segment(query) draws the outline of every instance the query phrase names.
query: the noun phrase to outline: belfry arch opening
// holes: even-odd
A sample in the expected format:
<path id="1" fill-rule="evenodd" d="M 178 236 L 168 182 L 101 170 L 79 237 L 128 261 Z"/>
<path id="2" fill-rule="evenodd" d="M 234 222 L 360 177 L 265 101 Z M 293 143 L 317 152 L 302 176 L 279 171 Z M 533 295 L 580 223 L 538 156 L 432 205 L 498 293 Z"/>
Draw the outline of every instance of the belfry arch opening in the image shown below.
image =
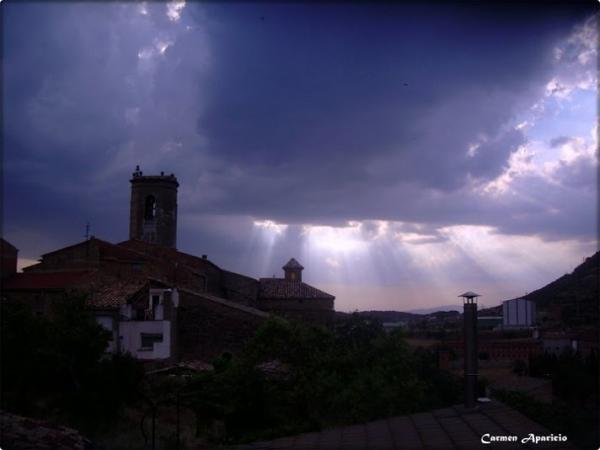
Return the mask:
<path id="1" fill-rule="evenodd" d="M 145 201 L 144 218 L 145 220 L 150 221 L 154 220 L 156 216 L 156 200 L 154 196 L 152 195 L 148 195 L 150 196 L 147 196 Z"/>
<path id="2" fill-rule="evenodd" d="M 137 166 L 130 180 L 131 186 L 130 209 L 130 224 L 129 231 L 130 239 L 135 239 L 175 248 L 176 244 L 177 214 L 177 191 L 179 184 L 174 174 L 166 175 L 162 172 L 158 175 L 144 175 Z"/>

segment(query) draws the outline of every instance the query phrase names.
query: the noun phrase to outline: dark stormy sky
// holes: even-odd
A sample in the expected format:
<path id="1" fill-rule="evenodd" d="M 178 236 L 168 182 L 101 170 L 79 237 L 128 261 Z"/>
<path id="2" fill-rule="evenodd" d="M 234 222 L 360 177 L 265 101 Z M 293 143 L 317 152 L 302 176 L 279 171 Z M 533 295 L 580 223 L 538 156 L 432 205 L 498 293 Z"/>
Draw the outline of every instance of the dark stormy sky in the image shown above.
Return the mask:
<path id="1" fill-rule="evenodd" d="M 403 3 L 282 3 L 192 2 L 20 3 L 3 2 L 4 235 L 20 249 L 21 266 L 29 264 L 41 254 L 82 240 L 88 219 L 94 235 L 116 243 L 128 237 L 129 178 L 137 163 L 145 173 L 174 172 L 180 181 L 178 248 L 194 254 L 206 253 L 219 266 L 257 277 L 281 275 L 281 266 L 293 255 L 305 266 L 304 280 L 337 296 L 336 309 L 408 309 L 456 303 L 456 295 L 468 289 L 482 293 L 482 303 L 492 305 L 541 286 L 568 271 L 596 250 L 597 182 L 597 29 L 597 2 L 548 2 L 536 5 L 521 2 Z"/>

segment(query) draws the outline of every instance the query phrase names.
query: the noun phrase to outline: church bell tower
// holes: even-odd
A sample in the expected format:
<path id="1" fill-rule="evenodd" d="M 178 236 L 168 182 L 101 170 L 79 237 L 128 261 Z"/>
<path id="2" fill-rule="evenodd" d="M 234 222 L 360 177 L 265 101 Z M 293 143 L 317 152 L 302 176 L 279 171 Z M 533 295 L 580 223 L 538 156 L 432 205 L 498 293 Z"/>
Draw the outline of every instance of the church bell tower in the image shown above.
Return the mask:
<path id="1" fill-rule="evenodd" d="M 295 258 L 291 258 L 282 268 L 285 274 L 284 279 L 288 281 L 293 281 L 302 282 L 302 271 L 304 268 Z"/>
<path id="2" fill-rule="evenodd" d="M 162 172 L 158 175 L 143 175 L 138 165 L 131 179 L 130 227 L 129 235 L 130 239 L 136 239 L 169 247 L 176 248 L 177 221 L 177 191 L 179 184 L 174 174 L 166 175 Z"/>

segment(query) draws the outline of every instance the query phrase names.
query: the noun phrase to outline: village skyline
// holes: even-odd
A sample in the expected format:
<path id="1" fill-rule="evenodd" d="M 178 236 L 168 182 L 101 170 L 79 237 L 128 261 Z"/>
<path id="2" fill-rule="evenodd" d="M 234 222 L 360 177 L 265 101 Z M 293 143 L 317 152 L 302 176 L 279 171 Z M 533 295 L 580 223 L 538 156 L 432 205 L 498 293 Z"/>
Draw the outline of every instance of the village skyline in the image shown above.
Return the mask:
<path id="1" fill-rule="evenodd" d="M 336 296 L 335 310 L 413 310 L 457 303 L 456 296 L 467 289 L 483 294 L 480 304 L 490 307 L 540 287 L 568 272 L 597 250 L 597 17 L 585 4 L 534 9 L 529 17 L 510 5 L 492 4 L 487 8 L 431 5 L 325 5 L 146 2 L 142 3 L 5 4 L 4 9 L 4 236 L 20 250 L 20 267 L 35 263 L 41 254 L 84 240 L 88 220 L 91 234 L 116 244 L 127 239 L 130 175 L 138 164 L 145 174 L 174 173 L 179 181 L 177 249 L 194 255 L 206 254 L 218 266 L 257 278 L 281 274 L 281 267 L 293 256 L 305 267 L 304 280 Z"/>

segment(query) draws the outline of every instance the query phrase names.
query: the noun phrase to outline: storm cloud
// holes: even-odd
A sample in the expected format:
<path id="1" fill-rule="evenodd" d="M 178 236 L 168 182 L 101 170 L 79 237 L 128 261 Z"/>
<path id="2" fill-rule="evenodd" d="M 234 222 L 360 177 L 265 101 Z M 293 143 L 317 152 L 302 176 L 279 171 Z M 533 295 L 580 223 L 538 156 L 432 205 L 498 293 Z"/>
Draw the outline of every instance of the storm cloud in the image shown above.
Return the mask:
<path id="1" fill-rule="evenodd" d="M 27 259 L 81 239 L 88 219 L 95 234 L 117 242 L 127 237 L 129 177 L 138 163 L 145 173 L 174 172 L 180 181 L 180 249 L 214 255 L 218 262 L 255 275 L 271 275 L 288 256 L 304 253 L 311 227 L 332 227 L 347 243 L 357 238 L 372 244 L 369 263 L 384 281 L 368 275 L 360 282 L 375 284 L 420 279 L 407 261 L 417 257 L 406 248 L 449 245 L 462 227 L 479 227 L 489 239 L 537 239 L 547 243 L 549 253 L 570 241 L 569 264 L 596 246 L 597 145 L 595 122 L 597 19 L 584 3 L 558 3 L 551 8 L 503 3 L 480 5 L 403 4 L 185 3 L 23 3 L 3 4 L 4 158 L 4 231 Z M 337 250 L 328 250 L 313 261 L 312 275 L 324 283 L 335 281 L 326 274 L 345 270 Z M 472 254 L 450 252 L 470 267 L 471 279 L 485 280 L 486 269 L 468 261 Z M 554 265 L 536 279 L 543 280 L 559 269 Z M 274 234 L 266 252 L 264 231 Z M 402 246 L 391 254 L 392 241 Z M 251 258 L 263 260 L 258 270 Z"/>

